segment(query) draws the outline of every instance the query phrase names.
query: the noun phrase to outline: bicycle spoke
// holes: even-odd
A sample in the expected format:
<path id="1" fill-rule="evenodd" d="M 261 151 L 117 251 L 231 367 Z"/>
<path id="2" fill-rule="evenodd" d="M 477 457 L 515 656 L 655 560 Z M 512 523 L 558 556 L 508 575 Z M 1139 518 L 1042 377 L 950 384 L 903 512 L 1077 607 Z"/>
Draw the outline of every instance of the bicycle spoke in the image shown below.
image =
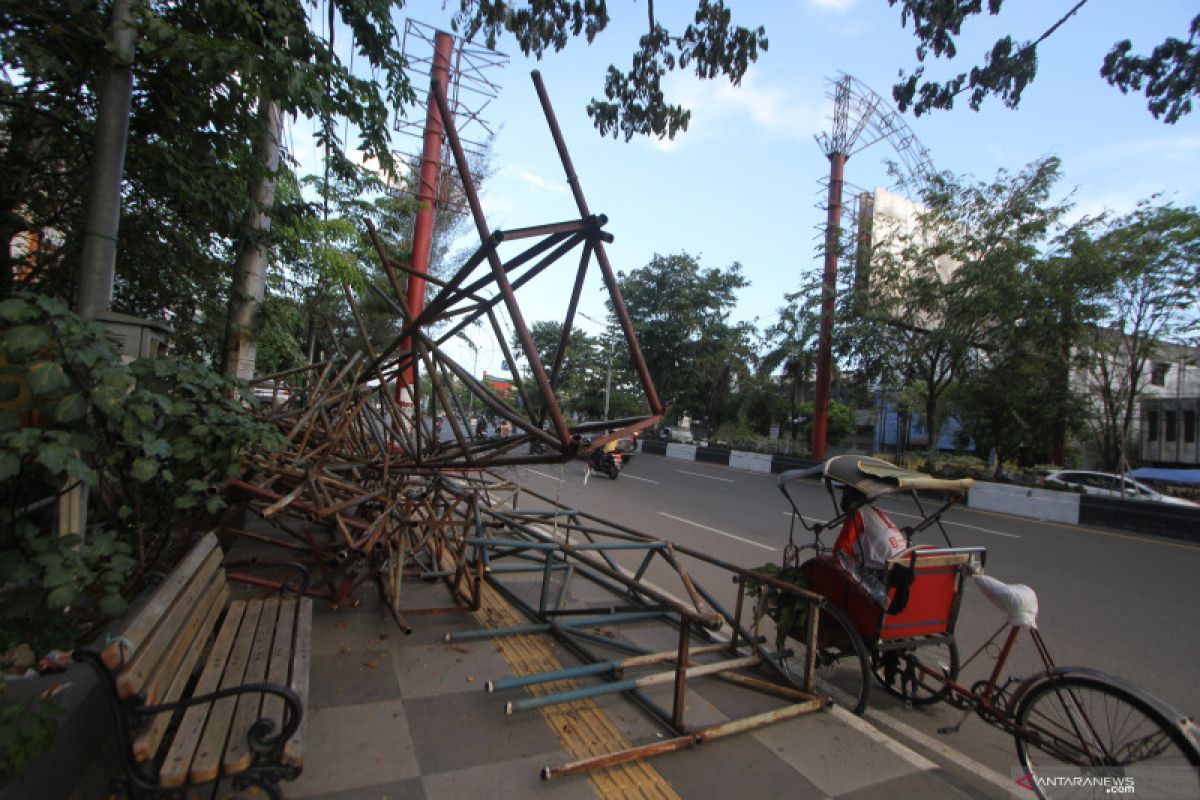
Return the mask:
<path id="1" fill-rule="evenodd" d="M 1138 788 L 1157 782 L 1170 788 L 1169 796 L 1200 796 L 1200 775 L 1193 769 L 1170 770 L 1200 765 L 1200 750 L 1183 729 L 1151 700 L 1138 695 L 1135 690 L 1113 684 L 1098 676 L 1068 675 L 1055 677 L 1031 689 L 1016 711 L 1016 723 L 1022 727 L 1015 735 L 1021 763 L 1031 774 L 1060 775 L 1065 771 L 1079 770 L 1138 777 Z"/>

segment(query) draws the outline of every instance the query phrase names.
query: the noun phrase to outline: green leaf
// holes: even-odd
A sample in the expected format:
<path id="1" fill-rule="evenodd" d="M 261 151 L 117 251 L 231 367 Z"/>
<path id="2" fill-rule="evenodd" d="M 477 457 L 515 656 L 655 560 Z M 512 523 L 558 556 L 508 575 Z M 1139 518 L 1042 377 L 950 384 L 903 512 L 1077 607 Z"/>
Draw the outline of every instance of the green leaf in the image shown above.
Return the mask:
<path id="1" fill-rule="evenodd" d="M 154 478 L 159 473 L 159 465 L 156 460 L 148 458 L 139 458 L 134 461 L 131 472 L 135 480 L 144 483 Z"/>
<path id="2" fill-rule="evenodd" d="M 183 510 L 194 508 L 197 504 L 197 500 L 194 494 L 185 494 L 176 498 L 174 502 L 174 507 Z"/>
<path id="3" fill-rule="evenodd" d="M 20 469 L 21 459 L 17 454 L 10 451 L 0 452 L 0 481 L 6 480 L 18 474 Z"/>
<path id="4" fill-rule="evenodd" d="M 16 431 L 21 425 L 20 415 L 14 411 L 4 410 L 0 410 L 0 432 Z"/>
<path id="5" fill-rule="evenodd" d="M 127 602 L 118 595 L 114 594 L 109 594 L 104 596 L 100 599 L 98 604 L 101 612 L 110 618 L 116 618 L 124 614 L 128 606 Z"/>
<path id="6" fill-rule="evenodd" d="M 8 298 L 0 302 L 0 317 L 10 323 L 18 324 L 34 319 L 38 316 L 38 310 L 22 299 L 16 298 Z"/>
<path id="7" fill-rule="evenodd" d="M 86 402 L 84 396 L 80 393 L 71 393 L 59 401 L 55 407 L 54 416 L 55 422 L 66 423 L 74 422 L 84 417 L 86 413 Z"/>
<path id="8" fill-rule="evenodd" d="M 65 471 L 69 461 L 75 457 L 74 450 L 68 445 L 58 442 L 50 442 L 38 450 L 37 459 L 46 469 L 56 476 Z"/>
<path id="9" fill-rule="evenodd" d="M 74 576 L 62 567 L 64 566 L 60 562 L 51 564 L 46 570 L 43 576 L 44 585 L 48 588 L 55 588 L 66 585 L 72 582 Z"/>
<path id="10" fill-rule="evenodd" d="M 214 514 L 226 507 L 226 505 L 222 498 L 218 496 L 209 497 L 205 504 L 205 508 L 210 514 Z"/>
<path id="11" fill-rule="evenodd" d="M 127 504 L 122 504 L 117 511 L 117 518 L 123 520 L 128 519 L 133 513 L 133 508 Z"/>
<path id="12" fill-rule="evenodd" d="M 77 594 L 73 586 L 67 585 L 53 589 L 47 596 L 46 603 L 51 608 L 60 609 L 64 608 L 73 602 L 76 598 Z"/>
<path id="13" fill-rule="evenodd" d="M 91 393 L 92 401 L 101 412 L 111 416 L 116 414 L 120 409 L 126 395 L 125 390 L 109 385 L 100 385 L 93 389 Z"/>
<path id="14" fill-rule="evenodd" d="M 27 373 L 27 382 L 33 394 L 47 394 L 68 387 L 69 381 L 61 365 L 57 362 L 39 361 L 29 366 Z"/>
<path id="15" fill-rule="evenodd" d="M 171 454 L 171 446 L 166 440 L 157 438 L 147 438 L 142 444 L 142 449 L 144 454 L 149 457 L 160 458 L 169 458 Z"/>
<path id="16" fill-rule="evenodd" d="M 94 486 L 98 481 L 98 477 L 94 469 L 86 462 L 81 459 L 73 457 L 66 462 L 66 471 L 68 476 L 83 483 Z"/>
<path id="17" fill-rule="evenodd" d="M 146 404 L 137 404 L 132 407 L 132 411 L 136 418 L 144 425 L 149 425 L 153 423 L 155 416 L 154 409 L 150 406 Z"/>
<path id="18" fill-rule="evenodd" d="M 35 325 L 19 325 L 9 329 L 4 335 L 4 344 L 8 359 L 11 363 L 20 364 L 44 350 L 50 344 L 50 336 L 46 327 Z"/>

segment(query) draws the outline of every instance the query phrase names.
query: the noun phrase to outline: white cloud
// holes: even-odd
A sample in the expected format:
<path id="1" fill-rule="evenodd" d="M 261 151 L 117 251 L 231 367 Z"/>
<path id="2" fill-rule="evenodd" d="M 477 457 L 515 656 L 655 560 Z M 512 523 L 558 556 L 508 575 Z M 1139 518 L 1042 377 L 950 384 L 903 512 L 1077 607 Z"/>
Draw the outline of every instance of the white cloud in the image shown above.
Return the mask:
<path id="1" fill-rule="evenodd" d="M 567 187 L 560 183 L 550 181 L 535 173 L 519 167 L 510 166 L 501 167 L 500 173 L 518 180 L 530 187 L 539 191 L 554 194 L 567 194 Z"/>
<path id="2" fill-rule="evenodd" d="M 859 0 L 808 0 L 810 6 L 814 7 L 821 10 L 837 12 L 845 12 L 854 6 Z"/>
<path id="3" fill-rule="evenodd" d="M 667 152 L 676 150 L 693 138 L 707 138 L 719 136 L 739 124 L 746 125 L 767 138 L 778 140 L 807 140 L 825 126 L 827 116 L 823 97 L 815 101 L 800 97 L 791 85 L 804 85 L 801 81 L 786 85 L 766 83 L 759 78 L 759 73 L 752 69 L 746 73 L 740 86 L 735 86 L 725 79 L 701 80 L 691 75 L 671 74 L 666 80 L 665 92 L 669 102 L 680 104 L 692 111 L 692 118 L 687 133 L 675 140 L 652 140 L 653 146 Z"/>

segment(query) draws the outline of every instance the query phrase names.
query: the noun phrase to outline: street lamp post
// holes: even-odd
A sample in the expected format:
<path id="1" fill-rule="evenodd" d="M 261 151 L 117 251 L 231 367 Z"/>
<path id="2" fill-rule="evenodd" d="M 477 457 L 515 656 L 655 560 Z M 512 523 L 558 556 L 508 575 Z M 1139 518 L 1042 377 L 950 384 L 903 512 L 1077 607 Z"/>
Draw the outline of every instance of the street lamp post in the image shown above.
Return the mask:
<path id="1" fill-rule="evenodd" d="M 604 412 L 603 416 L 606 421 L 609 417 L 612 376 L 612 337 L 606 324 L 605 329 L 606 353 L 606 377 L 604 397 Z M 578 315 L 596 324 L 604 324 L 582 312 L 577 312 Z"/>

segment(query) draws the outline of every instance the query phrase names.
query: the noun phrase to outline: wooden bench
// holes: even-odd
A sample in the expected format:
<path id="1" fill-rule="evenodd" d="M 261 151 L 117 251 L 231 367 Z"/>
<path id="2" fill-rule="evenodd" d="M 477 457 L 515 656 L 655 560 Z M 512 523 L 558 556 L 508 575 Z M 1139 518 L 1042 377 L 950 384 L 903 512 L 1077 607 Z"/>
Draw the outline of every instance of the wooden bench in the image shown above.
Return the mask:
<path id="1" fill-rule="evenodd" d="M 102 649 L 80 649 L 75 659 L 91 663 L 100 674 L 114 713 L 125 774 L 113 780 L 131 796 L 182 794 L 182 788 L 229 778 L 237 790 L 257 784 L 272 798 L 280 797 L 277 781 L 295 779 L 301 772 L 310 659 L 312 606 L 310 598 L 278 597 L 232 600 L 221 562 L 223 555 L 214 533 L 201 539 Z"/>

